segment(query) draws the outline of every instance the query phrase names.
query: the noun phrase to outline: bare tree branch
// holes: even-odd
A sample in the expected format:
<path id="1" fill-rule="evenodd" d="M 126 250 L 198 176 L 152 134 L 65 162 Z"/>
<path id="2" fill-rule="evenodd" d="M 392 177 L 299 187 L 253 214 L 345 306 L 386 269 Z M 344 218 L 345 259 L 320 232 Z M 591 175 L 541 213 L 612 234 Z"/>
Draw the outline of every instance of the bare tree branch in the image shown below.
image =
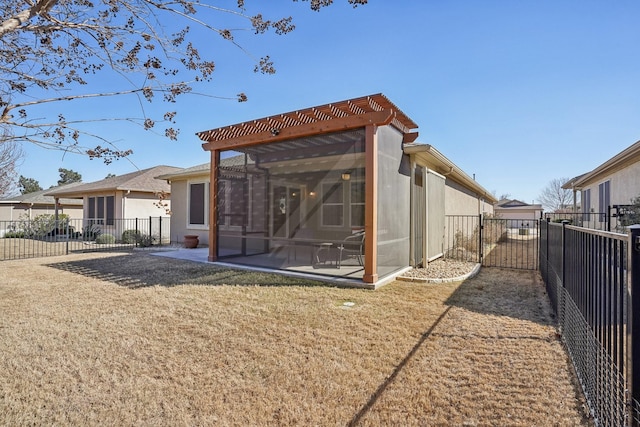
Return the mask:
<path id="1" fill-rule="evenodd" d="M 179 130 L 174 127 L 176 113 L 173 108 L 157 118 L 147 116 L 144 105 L 155 100 L 172 104 L 181 95 L 204 92 L 193 90 L 200 84 L 211 81 L 215 66 L 211 39 L 201 36 L 201 32 L 213 34 L 222 42 L 231 43 L 255 62 L 254 71 L 269 74 L 276 72 L 270 56 L 255 57 L 236 41 L 235 32 L 250 30 L 260 35 L 272 31 L 281 36 L 295 29 L 291 16 L 267 20 L 262 13 L 249 13 L 245 0 L 237 0 L 237 9 L 220 7 L 196 0 L 50 0 L 27 0 L 23 2 L 3 2 L 0 6 L 0 124 L 6 127 L 12 140 L 28 142 L 69 152 L 84 150 L 84 154 L 92 158 L 100 157 L 108 161 L 127 155 L 131 150 L 104 149 L 105 141 L 79 128 L 80 122 L 90 123 L 93 119 L 65 118 L 64 105 L 69 102 L 78 103 L 93 98 L 136 95 L 143 119 L 123 119 L 138 124 L 149 130 L 161 123 L 165 124 L 164 135 L 171 139 L 177 138 Z M 61 104 L 57 121 L 46 118 L 40 121 L 32 118 L 34 108 L 45 104 L 52 105 Z M 85 87 L 101 75 L 107 75 L 111 87 L 100 93 L 86 93 Z M 309 3 L 311 9 L 316 11 L 331 4 L 333 0 L 301 0 Z M 101 144 L 91 149 L 80 143 L 79 138 L 96 139 Z M 236 97 L 218 96 L 223 99 L 247 100 L 247 96 L 241 92 Z M 347 0 L 352 6 L 367 4 L 367 0 Z M 192 26 L 200 33 L 192 35 Z"/>

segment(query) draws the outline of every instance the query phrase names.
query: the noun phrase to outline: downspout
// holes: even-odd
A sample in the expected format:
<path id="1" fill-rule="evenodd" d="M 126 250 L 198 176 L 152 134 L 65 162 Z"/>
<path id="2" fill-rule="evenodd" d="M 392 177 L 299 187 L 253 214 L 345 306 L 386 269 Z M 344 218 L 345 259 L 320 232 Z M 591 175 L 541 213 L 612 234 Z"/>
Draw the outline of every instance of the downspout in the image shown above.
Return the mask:
<path id="1" fill-rule="evenodd" d="M 416 210 L 415 203 L 416 205 L 415 186 L 415 155 L 412 154 L 409 156 L 410 160 L 410 227 L 410 238 L 409 242 L 410 258 L 409 262 L 412 267 L 416 267 L 415 246 L 415 220 Z"/>

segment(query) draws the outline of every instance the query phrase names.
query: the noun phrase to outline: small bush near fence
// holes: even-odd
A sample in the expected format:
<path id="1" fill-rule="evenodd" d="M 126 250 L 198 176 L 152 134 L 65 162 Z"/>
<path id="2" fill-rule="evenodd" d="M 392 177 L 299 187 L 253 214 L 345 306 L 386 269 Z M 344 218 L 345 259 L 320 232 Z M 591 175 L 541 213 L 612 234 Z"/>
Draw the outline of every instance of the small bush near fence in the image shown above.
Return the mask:
<path id="1" fill-rule="evenodd" d="M 70 219 L 65 215 L 59 214 L 57 222 L 53 215 L 42 215 L 30 220 L 27 216 L 21 216 L 18 220 L 8 221 L 0 221 L 0 260 L 19 259 L 40 256 L 52 256 L 79 252 L 121 249 L 130 249 L 134 247 L 145 247 L 169 243 L 170 229 L 170 223 L 169 218 L 157 217 L 105 220 L 95 219 Z"/>
<path id="2" fill-rule="evenodd" d="M 95 240 L 97 245 L 98 244 L 114 244 L 116 241 L 116 237 L 110 234 L 106 233 L 104 234 L 100 234 Z"/>
<path id="3" fill-rule="evenodd" d="M 478 256 L 480 250 L 479 246 L 480 242 L 480 226 L 476 221 L 473 225 L 466 221 L 465 222 L 463 217 L 451 217 L 456 223 L 450 224 L 450 228 L 455 230 L 453 236 L 453 242 L 446 252 L 446 257 L 451 259 L 468 260 Z M 492 247 L 507 240 L 507 232 L 506 221 L 501 219 L 497 216 L 484 215 L 483 219 L 482 244 Z M 478 217 L 468 217 L 472 219 Z M 463 222 L 459 220 L 463 218 Z"/>
<path id="4" fill-rule="evenodd" d="M 156 237 L 148 235 L 137 230 L 125 230 L 122 234 L 122 243 L 129 244 L 136 244 L 141 247 L 147 247 L 152 246 L 157 239 Z"/>

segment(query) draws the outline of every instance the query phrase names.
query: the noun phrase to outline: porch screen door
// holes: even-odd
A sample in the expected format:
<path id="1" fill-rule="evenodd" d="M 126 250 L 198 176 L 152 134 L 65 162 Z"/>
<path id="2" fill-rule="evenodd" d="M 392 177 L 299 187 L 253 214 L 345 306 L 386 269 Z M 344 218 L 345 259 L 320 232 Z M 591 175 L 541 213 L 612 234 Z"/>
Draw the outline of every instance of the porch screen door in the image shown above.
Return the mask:
<path id="1" fill-rule="evenodd" d="M 299 187 L 280 185 L 273 186 L 272 197 L 272 234 L 274 237 L 291 238 L 299 226 L 300 222 L 301 189 Z"/>

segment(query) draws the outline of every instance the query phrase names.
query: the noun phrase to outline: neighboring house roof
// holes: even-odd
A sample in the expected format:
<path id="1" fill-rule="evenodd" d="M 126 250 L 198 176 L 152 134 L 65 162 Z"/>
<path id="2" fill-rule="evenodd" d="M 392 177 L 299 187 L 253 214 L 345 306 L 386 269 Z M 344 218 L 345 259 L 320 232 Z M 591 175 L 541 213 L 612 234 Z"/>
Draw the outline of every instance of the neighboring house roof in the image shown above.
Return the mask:
<path id="1" fill-rule="evenodd" d="M 29 193 L 17 195 L 1 199 L 0 200 L 0 204 L 22 204 L 45 205 L 55 205 L 55 198 L 46 194 L 54 190 L 63 189 L 68 190 L 75 187 L 83 183 L 71 183 L 66 185 L 65 185 Z M 82 201 L 80 200 L 69 198 L 60 198 L 59 203 L 63 205 L 82 206 Z"/>
<path id="2" fill-rule="evenodd" d="M 198 177 L 209 174 L 210 170 L 210 162 L 182 169 L 176 172 L 166 174 L 154 177 L 157 179 L 162 180 L 169 180 L 187 179 L 193 177 Z M 222 159 L 221 158 L 220 167 L 233 168 L 239 166 L 244 166 L 245 162 L 245 155 L 243 154 L 238 155 Z M 253 163 L 251 160 L 249 163 Z"/>
<path id="3" fill-rule="evenodd" d="M 439 173 L 457 182 L 465 187 L 482 196 L 489 203 L 496 203 L 498 200 L 489 192 L 450 160 L 441 153 L 430 144 L 415 143 L 403 144 L 403 149 L 406 154 L 416 154 L 425 158 L 429 164 L 433 164 L 435 172 Z"/>
<path id="4" fill-rule="evenodd" d="M 76 186 L 68 189 L 62 188 L 46 193 L 49 195 L 58 197 L 62 196 L 71 197 L 82 197 L 86 194 L 107 191 L 130 191 L 156 193 L 157 192 L 170 192 L 170 185 L 165 182 L 155 179 L 156 176 L 171 173 L 181 170 L 180 168 L 162 165 L 126 174 Z"/>
<path id="5" fill-rule="evenodd" d="M 501 208 L 519 208 L 538 209 L 542 209 L 542 204 L 529 204 L 516 199 L 501 199 L 496 205 L 496 207 Z"/>
<path id="6" fill-rule="evenodd" d="M 614 156 L 591 171 L 572 179 L 563 185 L 562 188 L 569 189 L 574 189 L 578 190 L 593 183 L 606 176 L 621 170 L 640 161 L 640 141 L 638 141 Z"/>

